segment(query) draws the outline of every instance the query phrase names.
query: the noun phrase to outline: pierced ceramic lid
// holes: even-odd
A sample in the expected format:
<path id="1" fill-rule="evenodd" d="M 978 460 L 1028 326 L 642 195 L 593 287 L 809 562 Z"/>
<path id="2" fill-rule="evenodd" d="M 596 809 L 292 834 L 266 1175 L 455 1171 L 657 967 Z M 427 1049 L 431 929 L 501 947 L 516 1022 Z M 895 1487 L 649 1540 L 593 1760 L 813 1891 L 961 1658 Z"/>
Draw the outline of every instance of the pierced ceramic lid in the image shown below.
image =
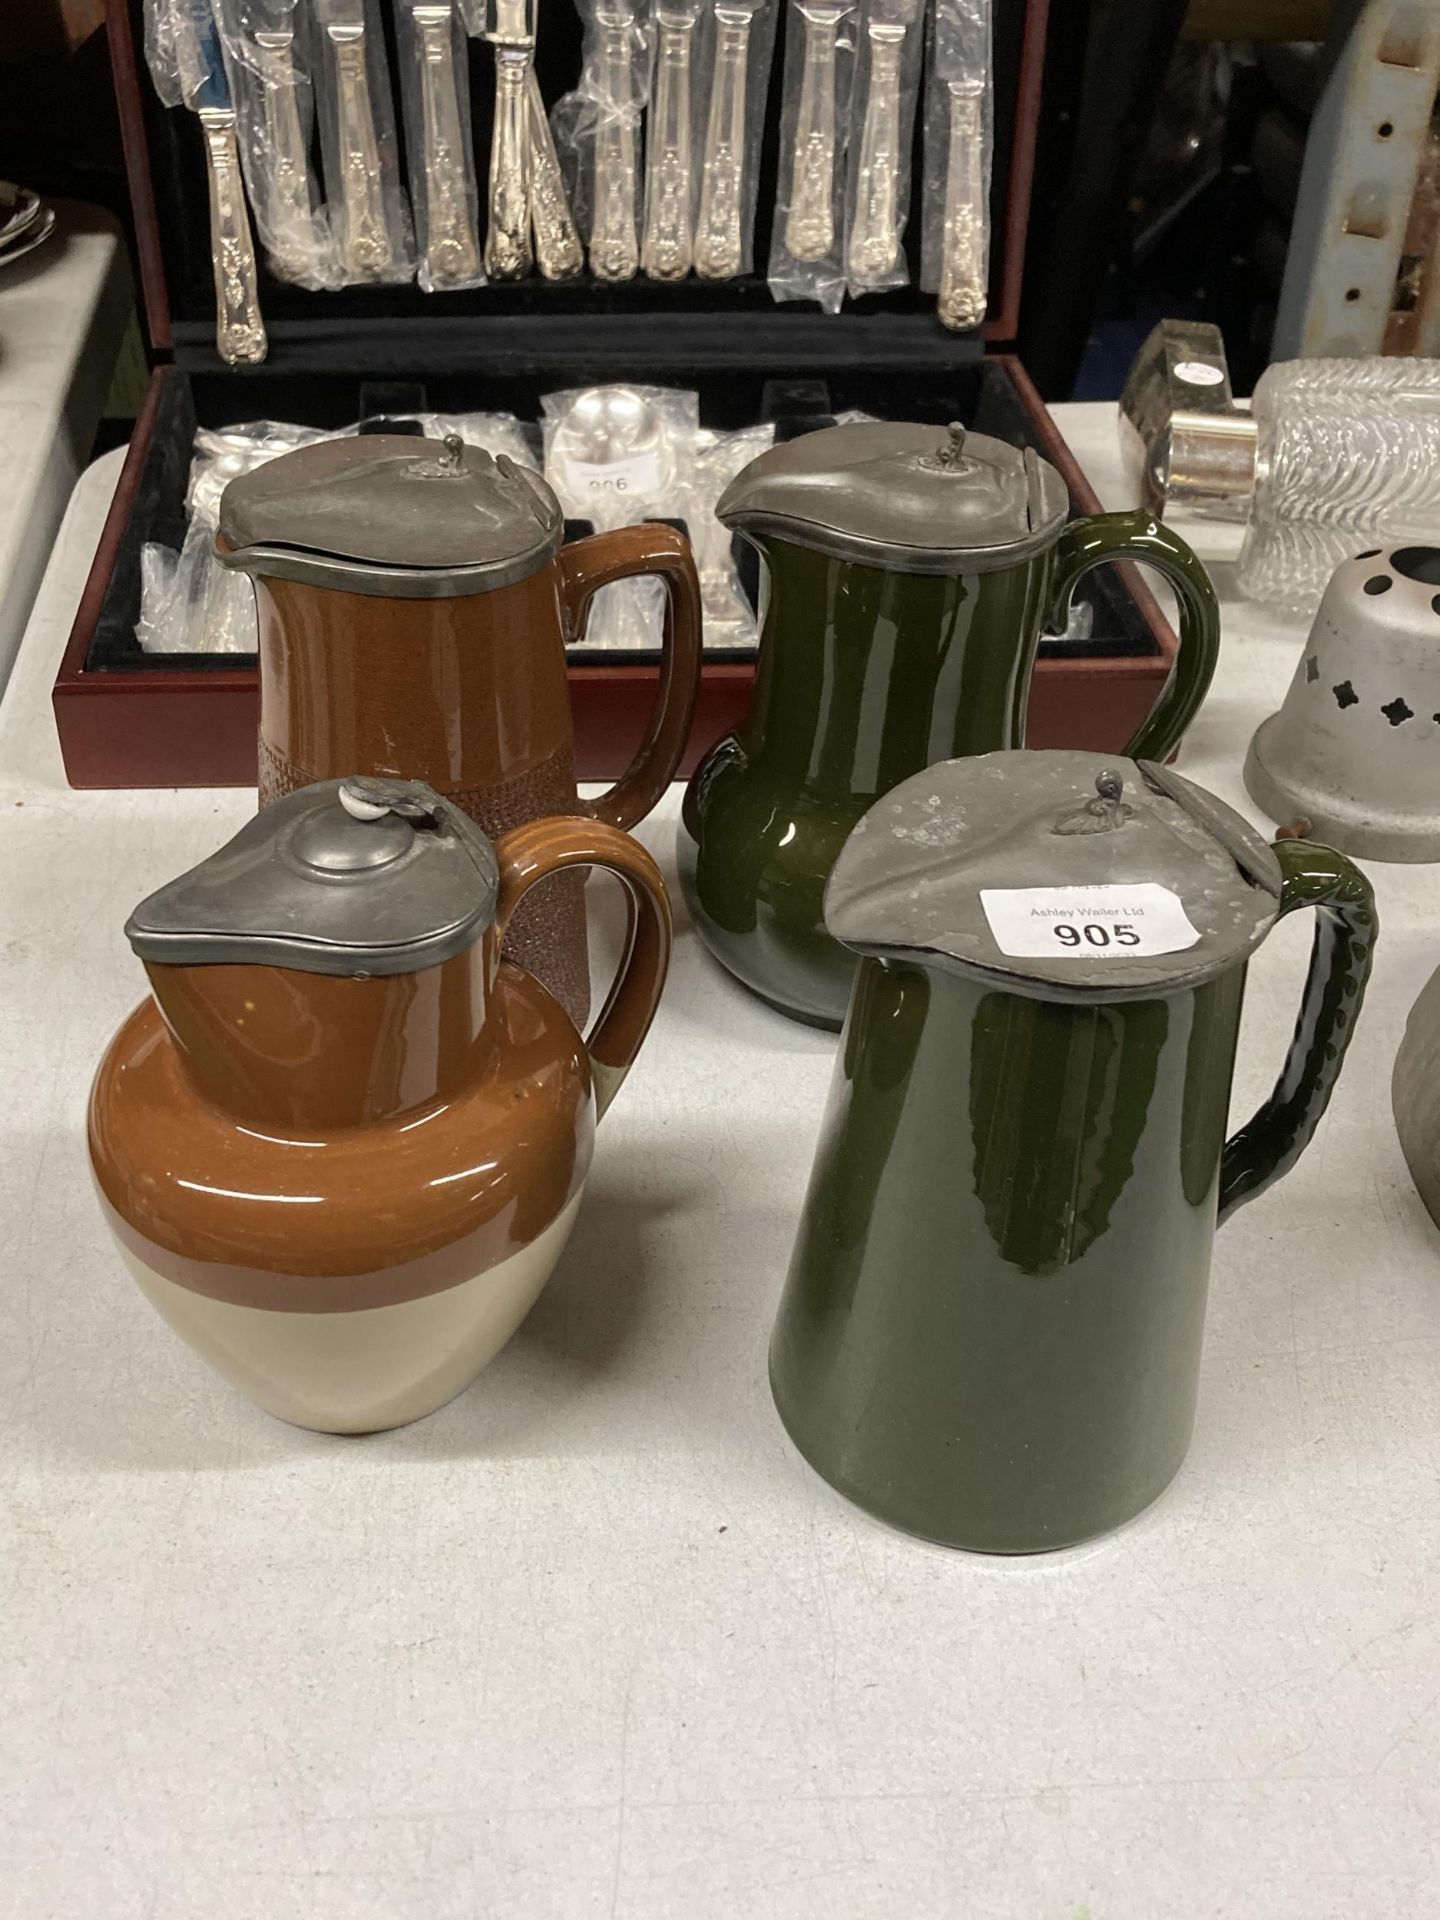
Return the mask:
<path id="1" fill-rule="evenodd" d="M 940 763 L 902 783 L 867 812 L 843 847 L 825 892 L 825 923 L 834 937 L 863 954 L 935 964 L 1046 998 L 1084 1000 L 1150 997 L 1194 985 L 1245 960 L 1276 919 L 1282 879 L 1273 852 L 1240 815 L 1166 767 L 1077 751 L 1009 751 Z"/>
<path id="2" fill-rule="evenodd" d="M 350 778 L 311 784 L 265 809 L 217 853 L 145 899 L 128 920 L 125 933 L 142 961 L 165 964 L 261 964 L 350 977 L 405 974 L 438 964 L 472 945 L 493 922 L 499 877 L 492 845 L 464 814 L 421 782 Z"/>
<path id="3" fill-rule="evenodd" d="M 1069 494 L 1058 472 L 1035 453 L 962 428 L 900 423 L 858 423 L 822 429 L 770 449 L 751 462 L 729 485 L 716 506 L 723 523 L 748 532 L 764 533 L 876 567 L 934 575 L 999 568 L 1023 560 L 1052 544 L 1067 516 Z"/>
<path id="4" fill-rule="evenodd" d="M 558 501 L 541 476 L 451 435 L 442 442 L 389 434 L 320 441 L 294 450 L 231 482 L 220 501 L 218 555 L 225 564 L 251 573 L 295 579 L 346 591 L 394 597 L 451 597 L 505 586 L 527 577 L 549 561 L 562 539 L 563 521 Z"/>

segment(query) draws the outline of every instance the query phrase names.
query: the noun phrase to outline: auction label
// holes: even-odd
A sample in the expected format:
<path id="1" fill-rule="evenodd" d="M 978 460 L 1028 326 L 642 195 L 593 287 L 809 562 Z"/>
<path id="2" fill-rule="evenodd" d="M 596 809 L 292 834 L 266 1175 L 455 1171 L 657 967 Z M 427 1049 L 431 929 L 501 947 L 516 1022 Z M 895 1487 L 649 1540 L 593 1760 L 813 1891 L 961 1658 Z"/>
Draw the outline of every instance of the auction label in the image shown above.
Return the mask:
<path id="1" fill-rule="evenodd" d="M 1201 938 L 1189 920 L 1177 894 L 1155 882 L 1082 887 L 981 889 L 980 897 L 989 928 L 1001 952 L 1011 957 L 1098 959 L 1127 956 L 1156 956 L 1187 949 Z"/>
<path id="2" fill-rule="evenodd" d="M 561 465 L 561 478 L 577 494 L 647 495 L 659 492 L 663 476 L 659 451 L 630 454 L 608 462 L 590 462 L 569 458 Z"/>

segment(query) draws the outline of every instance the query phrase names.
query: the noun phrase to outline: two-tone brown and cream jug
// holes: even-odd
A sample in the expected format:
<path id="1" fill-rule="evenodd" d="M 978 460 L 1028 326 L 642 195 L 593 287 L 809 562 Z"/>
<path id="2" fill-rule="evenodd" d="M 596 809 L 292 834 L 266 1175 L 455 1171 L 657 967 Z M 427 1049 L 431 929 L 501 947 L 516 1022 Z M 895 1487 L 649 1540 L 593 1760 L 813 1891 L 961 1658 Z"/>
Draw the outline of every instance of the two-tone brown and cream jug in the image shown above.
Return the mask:
<path id="1" fill-rule="evenodd" d="M 166 1320 L 202 1356 L 268 1411 L 302 1426 L 343 1433 L 391 1428 L 429 1413 L 467 1386 L 513 1333 L 549 1278 L 575 1222 L 591 1163 L 595 1126 L 646 1037 L 669 963 L 670 915 L 662 879 L 646 851 L 614 826 L 580 817 L 520 825 L 492 845 L 460 808 L 421 783 L 350 779 L 317 784 L 275 800 L 220 851 L 140 904 L 126 928 L 153 991 L 122 1026 L 100 1064 L 89 1106 L 89 1148 L 101 1203 L 125 1264 Z M 594 865 L 620 877 L 628 904 L 628 930 L 617 980 L 587 1041 L 552 995 L 504 951 L 517 906 L 536 883 Z"/>

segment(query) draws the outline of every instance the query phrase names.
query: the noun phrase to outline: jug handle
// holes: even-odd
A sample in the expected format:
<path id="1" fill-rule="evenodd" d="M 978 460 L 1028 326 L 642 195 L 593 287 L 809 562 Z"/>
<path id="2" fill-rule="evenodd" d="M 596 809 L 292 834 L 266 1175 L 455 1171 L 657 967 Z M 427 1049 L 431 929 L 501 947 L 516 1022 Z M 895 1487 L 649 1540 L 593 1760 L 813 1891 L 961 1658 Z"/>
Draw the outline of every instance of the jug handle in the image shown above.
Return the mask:
<path id="1" fill-rule="evenodd" d="M 587 818 L 561 816 L 529 822 L 506 833 L 494 843 L 500 876 L 495 927 L 500 945 L 518 900 L 531 886 L 547 876 L 567 869 L 597 867 L 617 875 L 624 887 L 627 917 L 624 947 L 616 977 L 585 1044 L 590 1057 L 598 1118 L 605 1112 L 637 1056 L 653 1020 L 668 969 L 672 937 L 671 910 L 663 879 L 650 854 L 636 841 L 610 825 Z"/>
<path id="2" fill-rule="evenodd" d="M 1164 762 L 1176 748 L 1207 694 L 1218 657 L 1220 625 L 1218 601 L 1206 570 L 1187 543 L 1143 508 L 1100 514 L 1070 522 L 1062 531 L 1057 544 L 1048 623 L 1054 631 L 1064 631 L 1074 588 L 1085 573 L 1102 562 L 1127 559 L 1154 566 L 1173 587 L 1181 605 L 1178 645 L 1170 676 L 1147 717 L 1124 749 L 1127 758 Z"/>
<path id="3" fill-rule="evenodd" d="M 1372 887 L 1357 867 L 1335 850 L 1301 840 L 1286 840 L 1273 846 L 1283 876 L 1279 915 L 1309 907 L 1316 909 L 1317 923 L 1299 1015 L 1282 1071 L 1269 1099 L 1223 1149 L 1219 1189 L 1219 1222 L 1289 1171 L 1309 1143 L 1326 1108 L 1351 1039 L 1369 975 L 1378 923 Z"/>
<path id="4" fill-rule="evenodd" d="M 639 747 L 627 771 L 607 793 L 585 804 L 598 821 L 626 830 L 648 816 L 678 772 L 691 730 L 699 688 L 703 631 L 700 587 L 690 543 L 672 528 L 658 523 L 646 523 L 583 538 L 564 547 L 559 556 L 567 641 L 582 637 L 593 596 L 602 586 L 623 578 L 654 576 L 661 580 L 666 595 L 658 691 Z"/>

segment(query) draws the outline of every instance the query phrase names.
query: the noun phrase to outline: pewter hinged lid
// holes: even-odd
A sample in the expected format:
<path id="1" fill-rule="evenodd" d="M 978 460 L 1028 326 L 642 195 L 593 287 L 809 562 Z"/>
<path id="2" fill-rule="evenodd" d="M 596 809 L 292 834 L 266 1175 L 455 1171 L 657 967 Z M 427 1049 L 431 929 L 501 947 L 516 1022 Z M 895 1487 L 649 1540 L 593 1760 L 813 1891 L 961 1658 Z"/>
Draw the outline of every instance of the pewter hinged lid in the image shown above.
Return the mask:
<path id="1" fill-rule="evenodd" d="M 1085 1001 L 1152 997 L 1190 987 L 1244 961 L 1276 919 L 1282 878 L 1273 852 L 1240 815 L 1165 766 L 1078 751 L 1006 751 L 938 764 L 908 779 L 870 809 L 850 835 L 833 870 L 825 895 L 825 923 L 834 937 L 861 953 L 936 965 L 1044 998 Z M 1089 911 L 1096 888 L 1163 889 L 1174 895 L 1196 940 L 1174 951 L 1134 953 L 1109 937 L 1116 923 L 1109 911 Z M 1045 951 L 1005 951 L 985 907 L 988 899 L 1009 943 Z M 1171 910 L 1147 890 L 1151 930 Z M 1088 923 L 1106 936 L 1104 946 L 1089 945 Z M 1055 890 L 1080 890 L 1056 900 Z"/>
<path id="2" fill-rule="evenodd" d="M 1068 492 L 1058 472 L 1031 449 L 1024 450 L 961 427 L 895 423 L 857 423 L 819 430 L 766 450 L 738 474 L 722 495 L 716 511 L 723 523 L 748 533 L 767 534 L 875 567 L 933 576 L 992 569 L 1020 562 L 1052 544 L 1068 514 Z"/>
<path id="3" fill-rule="evenodd" d="M 218 852 L 146 899 L 127 921 L 126 934 L 141 961 L 171 965 L 258 964 L 349 977 L 405 974 L 438 964 L 471 946 L 493 922 L 498 888 L 497 866 L 492 845 L 465 815 L 423 783 L 353 777 L 308 785 L 265 809 Z"/>
<path id="4" fill-rule="evenodd" d="M 442 441 L 388 434 L 319 441 L 281 456 L 232 481 L 220 499 L 218 556 L 224 564 L 250 573 L 293 579 L 348 592 L 403 598 L 455 597 L 515 584 L 548 563 L 561 542 L 564 521 L 556 498 L 541 476 L 451 435 Z"/>

